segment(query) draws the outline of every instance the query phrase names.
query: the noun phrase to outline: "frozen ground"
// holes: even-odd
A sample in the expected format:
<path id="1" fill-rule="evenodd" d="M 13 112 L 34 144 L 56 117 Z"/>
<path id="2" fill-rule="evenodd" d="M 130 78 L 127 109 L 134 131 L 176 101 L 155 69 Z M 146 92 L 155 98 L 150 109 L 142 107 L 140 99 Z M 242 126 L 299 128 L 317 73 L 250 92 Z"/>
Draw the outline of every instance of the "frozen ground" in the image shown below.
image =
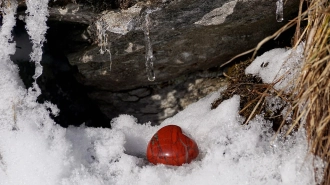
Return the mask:
<path id="1" fill-rule="evenodd" d="M 301 129 L 284 141 L 280 134 L 275 138 L 271 128 L 271 123 L 264 120 L 261 114 L 247 125 L 241 125 L 243 119 L 238 114 L 240 96 L 235 96 L 223 102 L 214 110 L 210 109 L 212 102 L 221 95 L 222 89 L 198 101 L 171 118 L 167 119 L 159 126 L 153 127 L 148 123 L 137 123 L 136 119 L 129 115 L 122 115 L 112 121 L 112 129 L 77 127 L 62 128 L 54 123 L 49 114 L 59 114 L 56 106 L 49 103 L 42 104 L 36 103 L 36 98 L 39 92 L 37 86 L 27 91 L 18 75 L 18 68 L 10 60 L 9 56 L 15 52 L 15 43 L 11 42 L 11 30 L 14 24 L 14 4 L 13 6 L 3 10 L 5 14 L 0 32 L 0 93 L 0 185 L 19 185 L 23 184 L 34 185 L 55 185 L 59 184 L 76 185 L 136 185 L 159 185 L 166 184 L 170 185 L 215 184 L 238 185 L 246 184 L 257 185 L 313 185 L 320 175 L 314 175 L 313 162 L 321 167 L 323 163 L 308 153 L 307 143 L 304 129 Z M 174 124 L 178 125 L 197 142 L 200 152 L 198 159 L 189 164 L 178 167 L 151 164 L 146 161 L 145 156 L 146 147 L 149 140 L 158 129 L 169 124 Z M 246 71 L 260 76 L 265 80 L 274 80 L 282 67 L 271 67 L 283 62 L 287 70 L 301 62 L 301 48 L 295 52 L 279 49 L 271 51 L 256 59 L 255 63 Z M 262 59 L 271 68 L 265 73 L 268 68 L 257 64 Z M 39 52 L 35 50 L 34 56 L 39 56 Z M 33 40 L 43 40 L 37 36 Z M 294 61 L 294 65 L 290 65 L 290 61 Z M 33 24 L 28 28 L 32 30 Z"/>

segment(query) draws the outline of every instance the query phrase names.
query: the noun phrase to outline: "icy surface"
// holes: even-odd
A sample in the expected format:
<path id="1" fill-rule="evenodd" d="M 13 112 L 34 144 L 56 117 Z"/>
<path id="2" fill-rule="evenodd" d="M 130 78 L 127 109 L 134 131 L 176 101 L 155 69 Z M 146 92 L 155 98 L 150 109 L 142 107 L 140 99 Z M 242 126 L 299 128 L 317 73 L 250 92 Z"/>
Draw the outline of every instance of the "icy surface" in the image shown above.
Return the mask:
<path id="1" fill-rule="evenodd" d="M 0 185 L 57 185 L 61 184 L 70 185 L 133 185 L 166 184 L 170 185 L 217 184 L 239 185 L 244 184 L 262 185 L 266 184 L 275 185 L 315 185 L 315 176 L 312 164 L 318 164 L 321 169 L 323 162 L 308 154 L 307 143 L 304 129 L 300 130 L 285 140 L 279 135 L 275 138 L 271 128 L 271 123 L 264 120 L 262 116 L 257 116 L 249 125 L 241 126 L 242 119 L 238 114 L 240 97 L 237 95 L 223 102 L 215 109 L 211 110 L 211 103 L 221 95 L 222 89 L 189 106 L 178 114 L 164 121 L 160 126 L 152 127 L 149 123 L 139 124 L 136 118 L 129 115 L 122 115 L 111 121 L 113 129 L 77 127 L 62 128 L 55 124 L 48 114 L 56 115 L 59 111 L 56 106 L 49 103 L 42 104 L 36 103 L 36 97 L 32 95 L 23 88 L 21 80 L 18 75 L 18 69 L 10 60 L 9 56 L 15 52 L 15 45 L 12 41 L 11 30 L 15 23 L 14 14 L 17 4 L 13 3 L 4 9 L 4 22 L 0 31 L 0 93 Z M 200 154 L 196 161 L 179 167 L 160 165 L 152 165 L 145 160 L 145 153 L 148 141 L 158 129 L 169 124 L 177 124 L 198 143 Z M 286 59 L 286 51 L 276 51 L 278 59 Z M 296 60 L 286 60 L 291 62 Z"/>
<path id="2" fill-rule="evenodd" d="M 282 22 L 284 20 L 283 17 L 283 0 L 277 0 L 276 5 L 276 18 L 277 22 Z"/>
<path id="3" fill-rule="evenodd" d="M 112 63 L 111 45 L 111 42 L 108 41 L 109 34 L 108 36 L 107 31 L 108 25 L 106 24 L 104 19 L 100 19 L 95 22 L 95 24 L 98 32 L 97 37 L 98 35 L 98 45 L 100 48 L 100 54 L 105 54 L 105 53 L 109 54 L 109 71 L 111 71 Z M 91 59 L 89 58 L 84 58 L 87 56 L 84 56 L 83 61 L 86 62 L 91 61 Z"/>
<path id="4" fill-rule="evenodd" d="M 146 47 L 145 45 L 146 53 L 146 57 L 145 55 L 146 60 L 146 64 L 145 62 L 147 75 L 149 81 L 153 81 L 155 80 L 155 76 L 153 64 L 154 64 L 155 58 L 153 54 L 153 50 L 152 45 L 150 38 L 150 28 L 151 22 L 150 13 L 154 12 L 152 11 L 147 9 L 145 15 L 145 20 L 144 29 L 143 27 L 145 37 L 145 41 Z"/>

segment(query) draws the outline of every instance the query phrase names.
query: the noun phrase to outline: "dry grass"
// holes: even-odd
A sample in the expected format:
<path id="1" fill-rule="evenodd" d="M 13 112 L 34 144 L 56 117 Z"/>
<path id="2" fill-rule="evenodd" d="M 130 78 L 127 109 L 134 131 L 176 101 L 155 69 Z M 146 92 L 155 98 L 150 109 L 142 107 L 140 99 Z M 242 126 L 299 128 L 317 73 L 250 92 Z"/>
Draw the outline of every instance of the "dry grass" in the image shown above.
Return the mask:
<path id="1" fill-rule="evenodd" d="M 324 171 L 323 185 L 330 185 L 330 104 L 330 24 L 330 2 L 327 0 L 312 0 L 308 2 L 307 26 L 301 36 L 297 30 L 296 35 L 296 45 L 305 37 L 306 38 L 306 42 L 304 54 L 305 58 L 304 64 L 300 75 L 297 80 L 296 87 L 293 92 L 293 96 L 296 101 L 293 104 L 294 116 L 294 122 L 291 128 L 301 123 L 306 123 L 307 134 L 309 139 L 311 152 L 319 156 L 328 163 Z"/>
<path id="2" fill-rule="evenodd" d="M 295 25 L 296 27 L 296 32 L 294 36 L 294 48 L 303 41 L 305 42 L 303 67 L 299 76 L 295 79 L 294 86 L 295 87 L 289 95 L 290 97 L 286 99 L 287 95 L 283 92 L 277 92 L 277 95 L 287 102 L 292 107 L 293 117 L 293 121 L 289 130 L 288 135 L 293 130 L 302 125 L 305 125 L 310 146 L 310 151 L 314 154 L 320 157 L 327 163 L 324 169 L 324 175 L 320 182 L 323 185 L 330 185 L 330 0 L 301 0 L 299 10 L 298 16 L 272 35 L 266 38 L 262 41 L 254 48 L 236 56 L 231 60 L 222 65 L 226 65 L 235 59 L 243 55 L 254 52 L 252 59 L 260 47 L 269 40 L 277 37 L 287 29 Z M 260 112 L 260 104 L 262 104 L 266 96 L 273 91 L 272 84 L 269 84 L 262 89 L 265 91 L 259 91 L 259 96 L 252 95 L 252 99 L 245 103 L 245 107 L 241 106 L 241 110 L 247 109 L 246 107 L 251 106 L 249 113 L 244 116 L 248 118 L 246 121 L 250 120 L 256 113 Z M 229 88 L 229 95 L 236 91 L 237 92 L 242 90 L 235 86 Z M 307 27 L 301 27 L 301 22 L 307 23 Z M 303 4 L 307 4 L 307 10 L 303 11 Z M 285 124 L 285 119 L 282 118 L 281 125 Z M 254 87 L 260 87 L 260 85 L 254 85 Z M 318 166 L 314 170 L 319 171 Z M 222 101 L 220 98 L 218 101 Z"/>
<path id="3" fill-rule="evenodd" d="M 240 95 L 240 109 L 239 114 L 245 118 L 244 122 L 241 124 L 246 124 L 258 114 L 263 114 L 265 119 L 271 121 L 273 124 L 273 128 L 276 132 L 284 120 L 284 123 L 287 123 L 283 118 L 281 111 L 285 108 L 285 104 L 275 112 L 271 110 L 267 103 L 267 98 L 279 96 L 283 99 L 287 99 L 286 97 L 274 88 L 274 85 L 282 79 L 280 78 L 273 83 L 267 84 L 262 83 L 261 78 L 251 75 L 246 75 L 245 72 L 246 67 L 251 64 L 251 59 L 240 62 L 230 67 L 224 75 L 226 76 L 229 83 L 226 89 L 222 92 L 220 97 L 211 104 L 211 109 L 214 109 L 225 100 L 229 99 L 234 95 Z"/>
<path id="4" fill-rule="evenodd" d="M 237 94 L 240 95 L 240 114 L 246 118 L 253 118 L 254 116 L 262 111 L 262 109 L 260 106 L 256 106 L 257 102 L 264 101 L 263 93 L 268 86 L 267 84 L 262 84 L 261 78 L 250 75 L 245 75 L 244 69 L 251 63 L 250 60 L 246 60 L 232 66 L 228 69 L 227 73 L 224 74 L 229 82 L 228 86 L 224 92 L 222 92 L 222 96 L 212 103 L 211 109 L 215 109 L 221 102 L 232 97 L 232 96 Z M 249 119 L 245 119 L 244 123 L 247 123 Z"/>

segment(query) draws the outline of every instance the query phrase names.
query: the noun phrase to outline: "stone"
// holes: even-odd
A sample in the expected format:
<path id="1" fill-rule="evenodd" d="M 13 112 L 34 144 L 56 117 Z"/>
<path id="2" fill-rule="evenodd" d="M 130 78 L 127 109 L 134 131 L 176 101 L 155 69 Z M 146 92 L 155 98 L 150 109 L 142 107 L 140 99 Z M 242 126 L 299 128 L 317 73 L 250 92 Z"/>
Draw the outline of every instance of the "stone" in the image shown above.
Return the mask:
<path id="1" fill-rule="evenodd" d="M 124 10 L 111 10 L 105 11 L 101 14 L 95 14 L 94 19 L 90 17 L 81 13 L 86 18 L 79 20 L 75 20 L 70 13 L 61 16 L 63 20 L 74 20 L 80 23 L 90 21 L 85 31 L 88 39 L 93 42 L 90 46 L 68 55 L 71 64 L 77 66 L 83 78 L 78 79 L 84 84 L 106 90 L 117 91 L 128 90 L 143 86 L 158 84 L 178 77 L 183 75 L 221 65 L 232 57 L 256 46 L 259 41 L 273 33 L 286 23 L 277 23 L 275 14 L 276 8 L 275 2 L 263 0 L 247 0 L 243 1 L 233 0 L 214 0 L 210 1 L 198 0 L 183 0 L 179 1 L 168 1 L 164 3 L 148 3 L 141 1 Z M 156 59 L 154 65 L 156 80 L 152 82 L 148 81 L 145 66 L 145 54 L 144 15 L 147 10 L 154 10 L 149 14 L 151 21 L 149 26 L 151 43 L 153 50 L 153 54 Z M 101 22 L 105 31 L 105 37 L 108 41 L 107 46 L 111 52 L 111 61 L 108 53 L 100 52 L 99 30 L 95 24 Z M 285 8 L 286 21 L 295 16 L 293 13 L 297 12 L 299 0 L 287 1 Z M 49 17 L 56 17 L 53 13 Z M 75 14 L 80 15 L 78 10 Z"/>
<path id="2" fill-rule="evenodd" d="M 100 109 L 98 105 L 88 97 L 87 90 L 82 84 L 78 83 L 74 75 L 76 71 L 69 63 L 66 57 L 61 53 L 51 49 L 47 42 L 43 47 L 44 52 L 42 58 L 41 63 L 43 67 L 43 74 L 36 80 L 41 90 L 41 95 L 36 99 L 40 103 L 49 102 L 55 104 L 60 110 L 58 116 L 50 115 L 56 123 L 64 127 L 67 127 L 71 125 L 78 126 L 82 124 L 92 127 L 110 127 L 110 119 L 100 111 Z M 16 44 L 17 49 L 14 55 L 11 55 L 11 59 L 19 68 L 19 74 L 25 87 L 30 88 L 34 82 L 33 76 L 35 72 L 35 68 L 34 63 L 30 61 L 29 55 L 32 50 L 32 45 L 29 40 L 29 36 L 26 31 L 24 21 L 18 20 L 13 31 L 13 39 Z"/>
<path id="3" fill-rule="evenodd" d="M 154 164 L 162 164 L 169 165 L 180 166 L 186 163 L 189 163 L 197 157 L 199 153 L 199 150 L 196 142 L 184 134 L 179 126 L 173 125 L 169 125 L 162 128 L 153 136 L 148 144 L 147 151 L 147 157 L 148 161 Z"/>
<path id="4" fill-rule="evenodd" d="M 70 63 L 77 73 L 74 73 L 76 79 L 87 88 L 89 97 L 96 102 L 103 113 L 111 119 L 121 114 L 129 114 L 138 118 L 138 123 L 145 123 L 150 121 L 152 125 L 157 125 L 167 118 L 174 115 L 187 106 L 223 86 L 222 78 L 218 74 L 213 75 L 211 69 L 217 68 L 216 74 L 222 71 L 218 67 L 232 57 L 253 47 L 264 38 L 272 34 L 289 20 L 297 15 L 299 0 L 287 1 L 284 7 L 284 20 L 281 24 L 276 21 L 276 1 L 260 0 L 151 0 L 58 0 L 50 4 L 48 24 L 47 40 L 50 50 L 66 55 Z M 148 10 L 151 21 L 149 27 L 151 44 L 155 58 L 154 67 L 156 80 L 152 82 L 148 81 L 145 66 L 145 41 L 144 26 L 145 16 Z M 25 17 L 24 0 L 19 0 L 20 6 L 17 16 Z M 111 56 L 106 52 L 100 52 L 100 46 L 111 51 Z M 101 26 L 105 30 L 98 30 L 97 25 Z M 100 42 L 100 35 L 103 40 L 108 42 Z M 205 72 L 205 76 L 200 74 Z"/>
<path id="5" fill-rule="evenodd" d="M 105 90 L 95 90 L 89 93 L 89 95 L 99 106 L 102 112 L 111 118 L 116 117 L 121 114 L 127 114 L 132 115 L 137 118 L 139 123 L 144 123 L 151 122 L 152 125 L 157 125 L 167 118 L 174 115 L 188 106 L 211 93 L 216 91 L 227 84 L 223 77 L 218 76 L 222 74 L 216 74 L 213 76 L 205 76 L 199 73 L 185 77 L 183 76 L 172 81 L 162 84 L 149 86 L 148 88 L 144 87 L 139 88 L 129 91 L 114 92 Z M 127 97 L 134 97 L 136 101 L 131 101 Z M 211 71 L 206 73 L 211 74 Z"/>

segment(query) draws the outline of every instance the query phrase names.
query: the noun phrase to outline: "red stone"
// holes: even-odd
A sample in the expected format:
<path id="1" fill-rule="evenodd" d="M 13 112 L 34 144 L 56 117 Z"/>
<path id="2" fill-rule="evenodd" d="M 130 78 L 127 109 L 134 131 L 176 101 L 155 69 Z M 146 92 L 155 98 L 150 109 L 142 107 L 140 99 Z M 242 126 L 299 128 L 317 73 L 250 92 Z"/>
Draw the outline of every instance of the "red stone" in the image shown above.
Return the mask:
<path id="1" fill-rule="evenodd" d="M 179 126 L 173 125 L 169 125 L 162 128 L 153 136 L 148 144 L 147 151 L 147 157 L 148 161 L 154 164 L 162 164 L 180 166 L 185 163 L 189 163 L 198 156 L 199 152 L 197 144 L 190 138 L 183 134 L 182 130 Z"/>

